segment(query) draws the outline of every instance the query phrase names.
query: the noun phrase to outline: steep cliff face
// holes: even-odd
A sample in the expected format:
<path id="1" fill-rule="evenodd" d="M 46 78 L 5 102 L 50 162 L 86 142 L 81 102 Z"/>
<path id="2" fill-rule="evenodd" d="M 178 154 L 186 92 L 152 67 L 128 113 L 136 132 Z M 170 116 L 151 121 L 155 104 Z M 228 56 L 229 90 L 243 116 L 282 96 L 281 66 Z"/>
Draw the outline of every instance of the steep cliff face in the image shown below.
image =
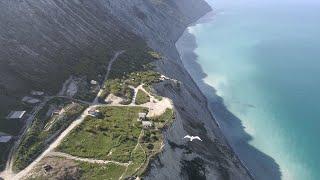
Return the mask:
<path id="1" fill-rule="evenodd" d="M 160 72 L 179 81 L 175 83 L 165 83 L 155 86 L 159 93 L 173 99 L 177 112 L 177 117 L 174 125 L 165 132 L 165 149 L 153 162 L 146 174 L 146 179 L 251 179 L 246 171 L 228 146 L 207 107 L 206 100 L 202 94 L 183 67 L 174 44 L 187 26 L 211 9 L 203 0 L 65 0 L 6 0 L 0 2 L 0 87 L 4 93 L 0 96 L 0 101 L 10 102 L 13 97 L 28 92 L 31 88 L 43 89 L 47 91 L 54 92 L 59 89 L 63 81 L 71 74 L 84 74 L 93 78 L 103 71 L 103 66 L 115 50 L 125 49 L 126 42 L 135 40 L 141 37 L 153 48 L 161 52 L 167 58 L 158 62 L 157 67 Z M 182 137 L 187 134 L 193 134 L 200 135 L 204 141 L 192 143 L 184 141 Z M 1 110 L 8 106 L 2 103 Z"/>
<path id="2" fill-rule="evenodd" d="M 125 46 L 126 41 L 134 40 L 136 35 L 143 37 L 151 46 L 163 52 L 173 54 L 174 43 L 186 24 L 198 17 L 203 10 L 208 10 L 208 6 L 202 1 L 190 0 L 134 0 L 130 1 L 124 0 L 94 0 L 90 1 L 80 0 L 8 0 L 0 2 L 0 49 L 0 85 L 2 89 L 0 96 L 2 102 L 10 103 L 10 98 L 27 92 L 33 88 L 54 92 L 60 88 L 61 82 L 73 73 L 85 74 L 93 78 L 99 74 L 101 65 L 106 63 L 113 51 Z M 5 108 L 3 104 L 0 103 L 0 108 Z"/>

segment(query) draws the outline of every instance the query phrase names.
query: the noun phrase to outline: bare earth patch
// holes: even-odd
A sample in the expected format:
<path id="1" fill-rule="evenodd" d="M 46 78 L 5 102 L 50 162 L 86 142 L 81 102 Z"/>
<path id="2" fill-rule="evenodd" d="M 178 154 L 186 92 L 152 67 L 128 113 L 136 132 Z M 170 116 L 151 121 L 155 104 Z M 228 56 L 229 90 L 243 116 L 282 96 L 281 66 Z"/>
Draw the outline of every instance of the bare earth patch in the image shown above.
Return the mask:
<path id="1" fill-rule="evenodd" d="M 78 166 L 78 165 L 75 161 L 66 159 L 64 158 L 60 158 L 49 156 L 47 156 L 47 157 L 41 160 L 33 170 L 33 171 L 28 174 L 27 176 L 22 178 L 23 179 L 79 179 L 81 176 L 81 170 Z M 46 171 L 45 172 L 44 166 L 50 167 L 50 170 Z"/>

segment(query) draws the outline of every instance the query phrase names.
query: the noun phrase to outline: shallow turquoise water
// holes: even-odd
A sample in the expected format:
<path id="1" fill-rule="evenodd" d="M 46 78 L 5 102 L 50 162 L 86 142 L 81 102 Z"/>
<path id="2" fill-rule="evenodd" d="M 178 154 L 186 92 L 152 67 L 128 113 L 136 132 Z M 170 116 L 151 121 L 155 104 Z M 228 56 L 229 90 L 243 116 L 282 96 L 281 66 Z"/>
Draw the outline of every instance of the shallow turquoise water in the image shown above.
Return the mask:
<path id="1" fill-rule="evenodd" d="M 197 25 L 189 29 L 196 37 L 198 47 L 195 52 L 204 71 L 208 76 L 205 81 L 217 89 L 219 95 L 223 97 L 228 109 L 241 119 L 245 129 L 254 139 L 249 143 L 271 157 L 279 164 L 283 179 L 298 180 L 315 180 L 320 178 L 320 158 L 319 154 L 320 144 L 319 136 L 320 120 L 320 3 L 309 0 L 304 1 L 292 0 L 261 2 L 257 0 L 241 0 L 237 1 L 229 0 L 209 0 L 217 14 L 209 23 Z"/>

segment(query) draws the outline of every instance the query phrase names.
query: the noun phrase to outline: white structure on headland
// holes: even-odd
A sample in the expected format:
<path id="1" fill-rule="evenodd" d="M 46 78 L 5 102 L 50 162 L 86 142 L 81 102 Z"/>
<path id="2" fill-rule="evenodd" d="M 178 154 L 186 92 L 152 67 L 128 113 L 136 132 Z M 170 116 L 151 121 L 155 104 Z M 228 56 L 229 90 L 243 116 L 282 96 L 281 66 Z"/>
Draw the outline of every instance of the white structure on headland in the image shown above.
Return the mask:
<path id="1" fill-rule="evenodd" d="M 142 121 L 142 124 L 143 128 L 147 129 L 153 127 L 153 122 L 149 121 Z"/>
<path id="2" fill-rule="evenodd" d="M 7 117 L 7 119 L 19 119 L 23 118 L 23 117 L 26 112 L 27 111 L 12 111 L 12 113 L 11 111 Z"/>
<path id="3" fill-rule="evenodd" d="M 148 113 L 139 113 L 138 116 L 138 121 L 142 121 L 146 120 L 147 114 Z"/>

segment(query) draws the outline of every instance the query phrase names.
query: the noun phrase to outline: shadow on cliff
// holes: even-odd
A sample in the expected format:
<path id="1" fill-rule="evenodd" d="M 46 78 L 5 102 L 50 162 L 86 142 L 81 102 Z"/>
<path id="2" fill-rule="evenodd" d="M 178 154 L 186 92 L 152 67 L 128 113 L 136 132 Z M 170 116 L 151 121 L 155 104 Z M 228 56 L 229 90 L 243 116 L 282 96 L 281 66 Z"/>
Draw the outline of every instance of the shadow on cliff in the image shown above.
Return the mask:
<path id="1" fill-rule="evenodd" d="M 184 65 L 193 78 L 208 100 L 208 106 L 214 117 L 219 124 L 222 131 L 226 138 L 228 139 L 229 143 L 248 169 L 249 169 L 255 179 L 260 180 L 281 180 L 281 174 L 279 166 L 273 158 L 262 152 L 248 143 L 253 139 L 245 130 L 241 120 L 229 111 L 225 105 L 223 99 L 216 94 L 216 90 L 205 82 L 204 80 L 207 76 L 203 71 L 201 67 L 197 62 L 197 55 L 193 52 L 196 48 L 196 41 L 194 36 L 186 31 L 177 43 L 177 48 L 181 56 Z"/>

